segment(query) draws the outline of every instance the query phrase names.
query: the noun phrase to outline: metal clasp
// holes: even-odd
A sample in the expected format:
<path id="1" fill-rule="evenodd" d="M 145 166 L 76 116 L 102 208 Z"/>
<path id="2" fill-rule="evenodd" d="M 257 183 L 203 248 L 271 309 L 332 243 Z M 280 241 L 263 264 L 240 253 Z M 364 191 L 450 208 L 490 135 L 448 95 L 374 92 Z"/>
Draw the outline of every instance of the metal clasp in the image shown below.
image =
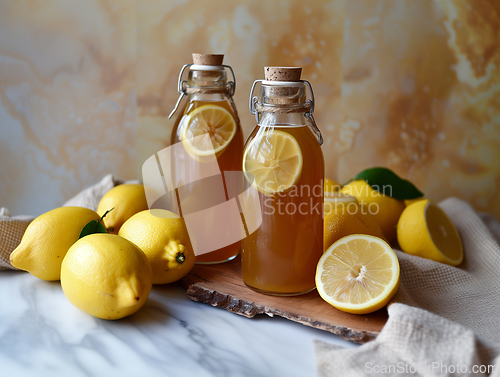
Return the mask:
<path id="1" fill-rule="evenodd" d="M 169 113 L 168 119 L 170 119 L 174 114 L 177 110 L 182 100 L 186 94 L 185 86 L 187 86 L 187 82 L 186 80 L 182 81 L 183 74 L 186 69 L 187 68 L 193 65 L 192 62 L 191 64 L 187 64 L 183 66 L 180 72 L 178 80 L 178 92 L 180 95 L 176 103 L 174 108 L 170 114 Z"/>
<path id="2" fill-rule="evenodd" d="M 257 83 L 261 83 L 266 80 L 255 80 L 252 86 L 250 94 L 249 107 L 250 112 L 255 115 L 257 123 L 259 122 L 259 116 L 257 111 L 255 105 L 258 101 L 259 98 L 257 96 L 253 96 L 254 91 Z"/>
<path id="3" fill-rule="evenodd" d="M 191 63 L 192 64 L 187 64 L 182 67 L 178 79 L 178 89 L 179 97 L 172 112 L 169 114 L 168 119 L 172 117 L 177 110 L 182 100 L 187 94 L 186 89 L 187 85 L 187 81 L 182 79 L 185 70 L 189 67 L 193 66 L 195 64 Z M 222 67 L 229 69 L 231 73 L 233 81 L 228 81 L 229 92 L 229 96 L 234 96 L 236 87 L 236 80 L 234 72 L 231 66 L 227 65 L 222 65 Z"/>
<path id="4" fill-rule="evenodd" d="M 231 73 L 232 77 L 233 80 L 228 82 L 228 84 L 230 88 L 229 94 L 231 97 L 234 96 L 236 88 L 236 80 L 234 72 L 231 66 L 227 65 L 223 65 L 223 67 L 229 69 Z"/>
<path id="5" fill-rule="evenodd" d="M 311 97 L 310 97 L 311 99 L 306 100 L 306 103 L 308 103 L 310 108 L 309 112 L 307 113 L 310 114 L 312 116 L 314 112 L 315 106 L 315 102 L 313 90 L 311 84 L 306 80 L 301 80 L 309 89 Z"/>
<path id="6" fill-rule="evenodd" d="M 310 106 L 309 110 L 305 115 L 310 121 L 311 125 L 310 127 L 312 132 L 314 133 L 318 140 L 319 145 L 322 146 L 324 141 L 322 134 L 320 130 L 317 126 L 313 116 L 314 111 L 315 107 L 315 102 L 313 90 L 311 84 L 306 80 L 301 80 L 309 89 L 311 97 L 311 99 L 310 99 L 305 102 L 310 104 L 308 105 Z"/>

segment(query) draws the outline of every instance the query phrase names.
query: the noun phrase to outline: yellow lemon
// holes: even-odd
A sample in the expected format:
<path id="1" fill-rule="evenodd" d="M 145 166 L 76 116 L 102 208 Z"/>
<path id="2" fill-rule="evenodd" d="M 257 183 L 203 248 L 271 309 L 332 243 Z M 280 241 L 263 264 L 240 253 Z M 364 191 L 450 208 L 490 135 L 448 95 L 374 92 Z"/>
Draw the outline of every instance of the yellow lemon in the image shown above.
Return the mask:
<path id="1" fill-rule="evenodd" d="M 119 235 L 127 239 L 137 245 L 146 255 L 151 265 L 153 272 L 153 284 L 165 284 L 177 281 L 186 275 L 193 268 L 196 259 L 184 220 L 174 213 L 166 210 L 155 209 L 140 212 L 133 216 L 124 224 L 120 230 Z"/>
<path id="2" fill-rule="evenodd" d="M 418 256 L 454 266 L 459 265 L 463 260 L 464 255 L 462 242 L 459 234 L 453 223 L 442 209 L 433 203 L 426 199 L 412 203 L 404 210 L 398 223 L 397 230 L 398 241 L 401 248 L 406 253 Z"/>
<path id="3" fill-rule="evenodd" d="M 69 301 L 77 308 L 93 316 L 104 319 L 119 319 L 134 313 L 142 307 L 146 301 L 152 287 L 152 270 L 147 258 L 141 250 L 128 240 L 113 234 L 91 234 L 80 239 L 70 248 L 63 262 L 61 272 L 61 283 L 64 293 Z"/>
<path id="4" fill-rule="evenodd" d="M 325 178 L 324 185 L 324 190 L 325 194 L 328 192 L 333 193 L 338 191 L 341 189 L 341 185 L 337 182 L 336 181 L 331 179 Z"/>
<path id="5" fill-rule="evenodd" d="M 354 196 L 358 199 L 358 202 L 368 206 L 371 213 L 373 213 L 379 223 L 382 230 L 386 238 L 391 242 L 395 240 L 397 236 L 396 232 L 396 228 L 399 218 L 405 207 L 404 201 L 395 199 L 380 193 L 372 188 L 365 180 L 355 180 L 344 186 L 340 191 L 342 193 Z"/>
<path id="6" fill-rule="evenodd" d="M 117 234 L 123 223 L 134 214 L 144 210 L 148 209 L 144 186 L 141 184 L 121 184 L 108 191 L 101 199 L 97 208 L 97 212 L 101 217 L 105 212 L 114 208 L 111 212 L 109 212 L 103 220 L 105 225 L 110 233 Z"/>
<path id="7" fill-rule="evenodd" d="M 303 160 L 300 147 L 296 139 L 288 133 L 283 131 L 276 130 L 265 132 L 262 136 L 251 140 L 245 150 L 243 160 L 243 171 L 248 182 L 265 194 L 272 195 L 278 192 L 284 191 L 294 185 L 299 180 L 302 170 L 302 164 Z"/>
<path id="8" fill-rule="evenodd" d="M 365 234 L 375 236 L 386 240 L 378 222 L 374 216 L 368 211 L 368 207 L 357 203 L 343 204 L 336 204 L 332 211 L 325 213 L 324 222 L 324 251 L 340 238 L 353 234 Z"/>
<path id="9" fill-rule="evenodd" d="M 222 152 L 229 144 L 236 134 L 237 128 L 236 123 L 231 113 L 223 107 L 215 105 L 204 105 L 195 109 L 189 114 L 181 131 L 181 140 L 185 142 L 189 152 L 193 153 L 197 156 L 206 156 L 214 153 L 216 154 Z M 207 137 L 198 137 L 205 135 Z"/>
<path id="10" fill-rule="evenodd" d="M 64 258 L 68 250 L 77 240 L 84 226 L 89 222 L 93 220 L 99 220 L 99 215 L 95 212 L 89 209 L 81 207 L 60 207 L 45 213 L 34 219 L 27 228 L 18 247 L 13 251 L 10 257 L 11 262 L 14 267 L 24 270 L 41 279 L 51 281 L 56 281 L 60 279 L 61 265 Z"/>
<path id="11" fill-rule="evenodd" d="M 315 280 L 318 292 L 323 299 L 339 310 L 357 314 L 365 314 L 373 312 L 387 305 L 396 292 L 399 286 L 400 272 L 399 262 L 395 253 L 387 243 L 381 239 L 373 236 L 357 234 L 344 237 L 332 244 L 323 255 L 318 263 Z"/>
<path id="12" fill-rule="evenodd" d="M 422 197 L 417 198 L 413 199 L 409 199 L 405 200 L 405 205 L 408 206 L 413 203 L 423 200 L 427 199 L 426 198 L 422 196 Z"/>

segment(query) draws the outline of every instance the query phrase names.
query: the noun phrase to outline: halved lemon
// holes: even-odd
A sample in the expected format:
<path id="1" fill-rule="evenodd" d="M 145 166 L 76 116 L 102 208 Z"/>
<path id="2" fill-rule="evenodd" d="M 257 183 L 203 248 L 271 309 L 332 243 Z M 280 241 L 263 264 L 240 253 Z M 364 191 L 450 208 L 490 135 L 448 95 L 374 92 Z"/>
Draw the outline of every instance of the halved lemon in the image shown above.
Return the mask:
<path id="1" fill-rule="evenodd" d="M 300 147 L 297 141 L 293 136 L 286 132 L 277 130 L 271 130 L 265 132 L 252 140 L 247 147 L 244 153 L 243 162 L 243 171 L 247 180 L 261 192 L 271 195 L 284 191 L 296 184 L 300 177 L 302 170 L 303 159 Z"/>
<path id="2" fill-rule="evenodd" d="M 316 284 L 318 292 L 322 298 L 336 308 L 346 312 L 358 314 L 365 314 L 373 312 L 385 306 L 395 294 L 399 286 L 400 268 L 396 254 L 386 242 L 377 237 L 361 234 L 355 234 L 341 238 L 330 246 L 321 258 L 318 264 L 316 274 Z"/>
<path id="3" fill-rule="evenodd" d="M 188 115 L 181 133 L 181 138 L 189 150 L 191 152 L 198 156 L 206 156 L 219 153 L 227 147 L 235 135 L 237 130 L 236 123 L 231 113 L 223 107 L 215 105 L 204 105 L 195 109 Z"/>
<path id="4" fill-rule="evenodd" d="M 397 225 L 397 234 L 399 245 L 404 252 L 414 255 L 455 266 L 459 265 L 463 260 L 464 255 L 463 246 L 459 233 L 451 220 L 442 209 L 427 199 L 410 203 L 402 213 Z"/>

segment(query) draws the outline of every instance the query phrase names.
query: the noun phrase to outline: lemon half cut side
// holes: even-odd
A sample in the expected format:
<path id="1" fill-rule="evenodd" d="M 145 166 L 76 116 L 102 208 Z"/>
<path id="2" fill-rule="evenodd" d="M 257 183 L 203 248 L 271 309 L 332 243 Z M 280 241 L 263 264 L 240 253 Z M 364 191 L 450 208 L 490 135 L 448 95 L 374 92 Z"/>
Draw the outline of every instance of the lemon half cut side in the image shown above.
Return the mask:
<path id="1" fill-rule="evenodd" d="M 464 253 L 462 241 L 457 229 L 451 220 L 441 208 L 427 199 L 415 202 L 407 206 L 400 217 L 397 227 L 397 231 L 398 241 L 402 250 L 407 253 L 454 266 L 457 266 L 462 263 L 464 257 Z"/>
<path id="2" fill-rule="evenodd" d="M 207 156 L 222 152 L 229 144 L 235 136 L 237 128 L 236 123 L 231 113 L 223 107 L 215 105 L 204 105 L 195 109 L 188 115 L 181 133 L 181 139 L 190 152 L 197 156 Z"/>
<path id="3" fill-rule="evenodd" d="M 262 136 L 252 140 L 245 150 L 243 158 L 243 170 L 245 177 L 249 183 L 262 193 L 272 195 L 286 190 L 296 184 L 300 178 L 303 162 L 303 158 L 299 144 L 293 136 L 286 132 L 277 130 L 263 132 Z"/>
<path id="4" fill-rule="evenodd" d="M 365 314 L 373 312 L 385 306 L 395 294 L 399 286 L 400 268 L 396 254 L 386 242 L 377 237 L 361 234 L 355 234 L 341 238 L 330 246 L 320 259 L 316 273 L 316 284 L 318 292 L 322 298 L 336 308 L 343 311 L 358 314 Z"/>

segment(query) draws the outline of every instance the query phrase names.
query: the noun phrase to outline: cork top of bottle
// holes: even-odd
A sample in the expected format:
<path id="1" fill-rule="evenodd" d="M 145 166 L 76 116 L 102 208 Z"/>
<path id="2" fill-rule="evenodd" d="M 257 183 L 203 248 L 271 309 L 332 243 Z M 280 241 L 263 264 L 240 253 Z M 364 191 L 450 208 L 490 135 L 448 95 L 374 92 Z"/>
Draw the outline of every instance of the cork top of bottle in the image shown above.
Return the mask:
<path id="1" fill-rule="evenodd" d="M 211 54 L 193 53 L 192 55 L 193 59 L 193 63 L 196 65 L 202 65 L 219 66 L 223 64 L 224 55 L 222 54 Z"/>
<path id="2" fill-rule="evenodd" d="M 301 74 L 302 68 L 300 67 L 264 67 L 265 75 L 265 81 L 279 81 L 296 82 L 300 81 Z"/>

